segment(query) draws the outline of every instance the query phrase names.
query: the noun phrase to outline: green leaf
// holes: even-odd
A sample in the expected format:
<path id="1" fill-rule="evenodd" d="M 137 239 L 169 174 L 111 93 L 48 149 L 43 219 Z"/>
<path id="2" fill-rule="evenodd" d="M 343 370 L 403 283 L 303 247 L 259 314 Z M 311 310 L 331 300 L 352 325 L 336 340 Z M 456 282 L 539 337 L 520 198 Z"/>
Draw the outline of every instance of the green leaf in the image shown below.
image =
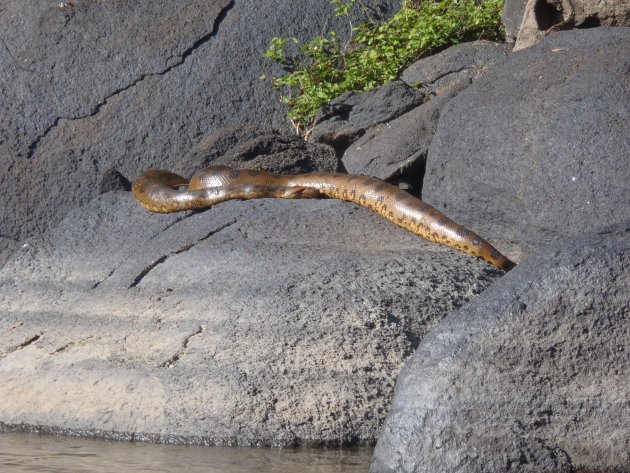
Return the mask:
<path id="1" fill-rule="evenodd" d="M 288 43 L 298 45 L 297 38 L 273 38 L 267 51 L 263 55 L 283 65 L 291 72 L 272 81 L 273 87 L 287 89 L 283 101 L 291 107 L 289 114 L 299 129 L 306 129 L 321 106 L 347 90 L 366 90 L 396 79 L 401 70 L 414 61 L 450 45 L 477 39 L 503 40 L 503 27 L 500 19 L 503 0 L 403 0 L 401 9 L 387 21 L 379 23 L 370 21 L 352 29 L 353 35 L 350 41 L 342 45 L 334 31 L 325 36 L 319 36 L 297 48 L 298 54 L 289 54 Z M 378 2 L 365 0 L 330 0 L 337 15 L 346 15 L 356 5 L 366 9 Z"/>

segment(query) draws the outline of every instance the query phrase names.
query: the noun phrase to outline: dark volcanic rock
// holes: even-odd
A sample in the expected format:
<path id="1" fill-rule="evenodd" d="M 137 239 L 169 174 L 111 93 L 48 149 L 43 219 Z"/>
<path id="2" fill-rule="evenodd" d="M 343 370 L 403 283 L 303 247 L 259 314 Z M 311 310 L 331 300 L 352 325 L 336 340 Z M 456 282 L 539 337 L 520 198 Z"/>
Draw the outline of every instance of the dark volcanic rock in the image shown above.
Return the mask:
<path id="1" fill-rule="evenodd" d="M 455 95 L 468 86 L 491 66 L 505 59 L 511 48 L 507 45 L 483 41 L 478 41 L 454 46 L 433 56 L 417 61 L 402 72 L 401 80 L 415 88 L 428 98 L 427 102 L 392 120 L 372 127 L 346 150 L 342 159 L 345 169 L 351 173 L 372 175 L 382 179 L 399 179 L 407 174 L 406 186 L 419 188 L 429 146 L 436 128 L 442 107 Z"/>
<path id="2" fill-rule="evenodd" d="M 365 133 L 367 129 L 380 123 L 384 123 L 401 115 L 422 103 L 424 99 L 421 93 L 401 81 L 394 81 L 377 88 L 360 93 L 352 92 L 347 92 L 323 107 L 316 118 L 316 123 L 312 131 L 311 139 L 315 142 L 331 145 L 341 156 L 349 145 Z"/>
<path id="3" fill-rule="evenodd" d="M 339 170 L 339 161 L 333 149 L 328 145 L 309 143 L 295 134 L 284 134 L 268 128 L 254 125 L 236 125 L 218 130 L 204 139 L 185 156 L 175 169 L 179 174 L 189 177 L 200 168 L 213 164 L 221 164 L 236 168 L 256 169 L 287 174 L 296 174 L 310 172 L 335 172 Z"/>
<path id="4" fill-rule="evenodd" d="M 440 319 L 489 286 L 501 273 L 483 262 L 423 240 L 364 209 L 334 200 L 299 201 L 267 200 L 223 203 L 205 212 L 159 215 L 143 211 L 128 192 L 107 192 L 74 211 L 41 239 L 29 239 L 14 252 L 0 271 L 0 426 L 44 424 L 68 433 L 169 442 L 258 445 L 367 443 L 374 441 L 391 399 L 394 381 L 403 362 L 427 331 Z"/>
<path id="5" fill-rule="evenodd" d="M 377 125 L 367 130 L 366 134 L 351 145 L 344 154 L 342 161 L 347 173 L 371 175 L 383 179 L 399 178 L 407 173 L 413 174 L 416 180 L 415 187 L 419 187 L 426 159 L 427 151 L 436 128 L 442 107 L 452 98 L 454 94 L 444 94 L 430 100 L 399 117 L 391 121 Z M 413 181 L 408 184 L 414 186 Z"/>
<path id="6" fill-rule="evenodd" d="M 182 64 L 197 46 L 196 42 L 208 40 L 232 2 L 228 0 L 167 2 L 79 1 L 70 2 L 40 2 L 5 1 L 0 12 L 2 28 L 0 32 L 4 45 L 0 52 L 3 75 L 3 112 L 0 116 L 1 140 L 6 142 L 11 153 L 18 157 L 33 157 L 41 141 L 63 121 L 71 121 L 97 114 L 109 99 L 151 76 L 159 76 Z"/>
<path id="7" fill-rule="evenodd" d="M 445 91 L 449 92 L 453 91 L 458 92 L 469 85 L 491 67 L 505 59 L 511 50 L 511 46 L 504 44 L 487 41 L 474 41 L 453 46 L 439 53 L 417 61 L 412 64 L 404 70 L 401 76 L 401 80 L 414 87 L 420 88 L 424 93 L 438 95 Z"/>
<path id="8" fill-rule="evenodd" d="M 630 217 L 630 135 L 627 130 L 630 119 L 630 59 L 630 28 L 597 28 L 562 32 L 552 35 L 537 46 L 512 54 L 452 100 L 444 109 L 429 152 L 422 198 L 442 209 L 462 224 L 476 227 L 481 234 L 493 238 L 500 236 L 520 242 L 523 251 L 527 252 L 559 237 L 579 234 L 588 229 L 625 220 Z"/>
<path id="9" fill-rule="evenodd" d="M 273 36 L 298 36 L 305 39 L 330 30 L 347 31 L 348 18 L 336 18 L 328 1 L 252 2 L 220 0 L 197 0 L 141 2 L 84 1 L 62 2 L 28 2 L 13 0 L 3 2 L 0 12 L 0 110 L 0 214 L 0 233 L 17 239 L 43 231 L 60 220 L 70 208 L 96 195 L 104 173 L 113 168 L 131 180 L 146 167 L 172 168 L 203 137 L 221 127 L 236 123 L 261 123 L 288 131 L 286 111 L 268 82 L 260 81 L 260 75 L 281 73 L 281 68 L 262 56 Z M 386 1 L 384 15 L 396 1 Z"/>
<path id="10" fill-rule="evenodd" d="M 625 472 L 630 464 L 630 349 L 630 222 L 555 244 L 523 262 L 476 300 L 445 319 L 426 336 L 398 378 L 392 407 L 381 432 L 370 472 L 456 472 L 460 473 L 493 472 Z"/>

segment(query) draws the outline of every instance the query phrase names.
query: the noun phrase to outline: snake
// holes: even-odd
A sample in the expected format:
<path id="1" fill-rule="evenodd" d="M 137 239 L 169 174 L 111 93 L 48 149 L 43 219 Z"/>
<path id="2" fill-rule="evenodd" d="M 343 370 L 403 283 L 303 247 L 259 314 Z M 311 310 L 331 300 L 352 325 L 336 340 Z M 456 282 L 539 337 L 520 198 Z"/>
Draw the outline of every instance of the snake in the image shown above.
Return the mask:
<path id="1" fill-rule="evenodd" d="M 168 170 L 152 169 L 144 171 L 137 177 L 132 186 L 134 196 L 141 206 L 152 212 L 166 213 L 190 210 L 201 210 L 229 200 L 244 200 L 264 198 L 296 199 L 301 198 L 331 198 L 354 203 L 375 212 L 395 224 L 427 240 L 447 246 L 483 260 L 504 271 L 508 271 L 516 265 L 479 235 L 452 220 L 436 208 L 394 185 L 374 177 L 354 174 L 316 172 L 294 175 L 288 175 L 249 169 L 235 169 L 221 165 L 211 165 L 196 172 L 189 180 Z"/>

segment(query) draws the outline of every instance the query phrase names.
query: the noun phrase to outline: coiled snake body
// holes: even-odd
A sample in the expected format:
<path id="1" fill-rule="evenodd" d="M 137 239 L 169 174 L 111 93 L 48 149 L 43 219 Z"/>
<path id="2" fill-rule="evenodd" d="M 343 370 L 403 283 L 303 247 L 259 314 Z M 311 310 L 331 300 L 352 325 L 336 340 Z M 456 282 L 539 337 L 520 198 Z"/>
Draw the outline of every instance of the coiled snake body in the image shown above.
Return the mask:
<path id="1" fill-rule="evenodd" d="M 260 198 L 332 198 L 352 202 L 378 213 L 395 224 L 431 241 L 446 245 L 482 259 L 506 272 L 516 266 L 480 236 L 458 224 L 430 205 L 393 185 L 372 177 L 337 173 L 313 173 L 298 175 L 285 175 L 253 170 L 237 170 L 224 166 L 210 166 L 195 173 L 189 181 L 174 173 L 163 170 L 146 170 L 135 180 L 132 189 L 135 197 L 143 207 L 150 211 L 163 213 L 207 208 L 218 203 L 234 199 L 244 200 Z"/>

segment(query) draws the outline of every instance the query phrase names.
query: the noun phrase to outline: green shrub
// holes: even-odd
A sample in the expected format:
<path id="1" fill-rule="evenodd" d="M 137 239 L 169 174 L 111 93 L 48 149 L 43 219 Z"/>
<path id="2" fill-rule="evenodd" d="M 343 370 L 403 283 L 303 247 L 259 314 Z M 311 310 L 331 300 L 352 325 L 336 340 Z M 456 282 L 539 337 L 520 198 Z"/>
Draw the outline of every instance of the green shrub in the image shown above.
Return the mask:
<path id="1" fill-rule="evenodd" d="M 504 36 L 500 18 L 503 0 L 406 0 L 399 11 L 388 21 L 379 23 L 372 21 L 353 29 L 352 38 L 342 45 L 335 32 L 315 38 L 298 48 L 298 40 L 294 38 L 273 38 L 265 56 L 283 65 L 289 72 L 285 75 L 273 79 L 274 87 L 283 89 L 283 101 L 290 106 L 289 115 L 299 133 L 306 134 L 318 109 L 345 91 L 364 91 L 396 79 L 403 68 L 419 58 L 429 55 L 450 45 L 478 39 L 502 40 Z M 347 14 L 357 0 L 331 0 L 337 15 Z"/>

